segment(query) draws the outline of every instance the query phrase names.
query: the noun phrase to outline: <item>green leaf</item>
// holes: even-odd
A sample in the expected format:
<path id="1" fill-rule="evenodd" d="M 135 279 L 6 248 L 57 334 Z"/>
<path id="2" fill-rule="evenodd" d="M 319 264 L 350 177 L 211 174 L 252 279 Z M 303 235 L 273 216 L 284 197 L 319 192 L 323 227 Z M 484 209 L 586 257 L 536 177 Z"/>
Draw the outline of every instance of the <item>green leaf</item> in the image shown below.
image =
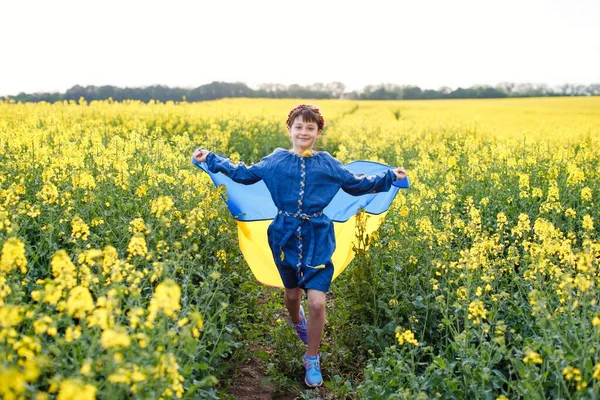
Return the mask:
<path id="1" fill-rule="evenodd" d="M 434 359 L 434 363 L 443 369 L 446 369 L 447 365 L 445 361 L 441 357 L 437 357 Z"/>

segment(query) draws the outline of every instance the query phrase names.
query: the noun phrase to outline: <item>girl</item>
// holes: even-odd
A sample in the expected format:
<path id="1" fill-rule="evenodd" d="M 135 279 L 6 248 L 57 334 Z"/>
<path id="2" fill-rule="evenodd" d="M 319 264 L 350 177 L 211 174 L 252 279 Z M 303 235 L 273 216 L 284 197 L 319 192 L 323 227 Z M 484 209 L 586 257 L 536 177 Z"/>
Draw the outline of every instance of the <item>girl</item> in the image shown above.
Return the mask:
<path id="1" fill-rule="evenodd" d="M 292 150 L 277 149 L 258 163 L 248 167 L 241 163 L 236 165 L 227 159 L 202 148 L 195 151 L 193 157 L 196 162 L 206 162 L 209 171 L 214 173 L 221 172 L 238 183 L 251 184 L 263 179 L 278 210 L 277 215 L 267 230 L 269 246 L 285 288 L 284 301 L 292 321 L 300 338 L 307 346 L 304 362 L 306 372 L 305 383 L 310 387 L 321 386 L 323 382 L 320 367 L 320 356 L 318 352 L 325 322 L 325 299 L 331 283 L 334 269 L 331 259 L 335 246 L 334 224 L 323 212 L 340 188 L 351 195 L 389 191 L 394 180 L 406 178 L 406 171 L 402 168 L 390 169 L 378 175 L 369 176 L 353 174 L 327 152 L 314 152 L 313 147 L 324 126 L 324 119 L 317 107 L 301 104 L 290 111 L 286 123 L 292 143 Z M 308 322 L 301 304 L 303 290 L 308 294 Z"/>

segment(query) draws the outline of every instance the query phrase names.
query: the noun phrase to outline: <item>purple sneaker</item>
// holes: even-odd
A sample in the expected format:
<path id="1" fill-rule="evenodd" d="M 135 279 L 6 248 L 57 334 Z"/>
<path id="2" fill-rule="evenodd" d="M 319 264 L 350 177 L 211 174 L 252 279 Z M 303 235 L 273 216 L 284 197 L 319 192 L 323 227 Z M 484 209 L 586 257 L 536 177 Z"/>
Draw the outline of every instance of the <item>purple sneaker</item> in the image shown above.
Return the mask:
<path id="1" fill-rule="evenodd" d="M 302 305 L 300 307 L 300 315 L 302 319 L 301 320 L 298 324 L 292 323 L 294 326 L 298 335 L 302 341 L 306 344 L 308 343 L 307 334 L 307 323 Z"/>

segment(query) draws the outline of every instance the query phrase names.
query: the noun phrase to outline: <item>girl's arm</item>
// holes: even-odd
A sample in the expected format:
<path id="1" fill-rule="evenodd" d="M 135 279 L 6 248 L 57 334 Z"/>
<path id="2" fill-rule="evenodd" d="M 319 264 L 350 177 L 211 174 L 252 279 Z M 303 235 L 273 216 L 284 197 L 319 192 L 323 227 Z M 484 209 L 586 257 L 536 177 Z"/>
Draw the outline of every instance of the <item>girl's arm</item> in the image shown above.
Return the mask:
<path id="1" fill-rule="evenodd" d="M 384 192 L 388 191 L 395 180 L 404 178 L 407 172 L 402 168 L 390 169 L 385 172 L 369 176 L 363 174 L 357 175 L 349 170 L 338 160 L 328 154 L 331 158 L 335 170 L 341 183 L 341 188 L 349 194 L 357 196 L 370 193 Z"/>
<path id="2" fill-rule="evenodd" d="M 206 162 L 209 171 L 215 173 L 220 172 L 232 179 L 234 181 L 243 184 L 252 184 L 261 180 L 263 175 L 265 160 L 264 158 L 258 163 L 248 167 L 242 162 L 235 164 L 232 161 L 225 157 L 220 156 L 205 149 L 198 149 L 194 154 L 195 161 Z"/>
<path id="3" fill-rule="evenodd" d="M 352 195 L 357 196 L 370 193 L 385 192 L 389 190 L 393 182 L 398 178 L 392 169 L 390 169 L 383 173 L 367 176 L 363 174 L 359 175 L 356 175 L 344 167 L 342 165 L 342 189 L 346 192 Z"/>

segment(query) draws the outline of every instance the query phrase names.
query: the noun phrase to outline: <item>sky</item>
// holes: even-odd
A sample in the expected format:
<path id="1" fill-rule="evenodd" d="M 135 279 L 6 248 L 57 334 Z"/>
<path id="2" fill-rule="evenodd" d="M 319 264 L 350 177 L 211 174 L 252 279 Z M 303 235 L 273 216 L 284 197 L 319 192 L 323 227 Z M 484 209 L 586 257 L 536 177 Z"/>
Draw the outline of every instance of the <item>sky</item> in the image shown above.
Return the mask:
<path id="1" fill-rule="evenodd" d="M 111 85 L 121 87 L 141 87 L 158 84 L 174 87 L 192 88 L 215 81 L 243 82 L 256 89 L 260 83 L 302 84 L 343 82 L 348 90 L 361 90 L 365 85 L 385 83 L 419 86 L 423 89 L 469 87 L 475 85 L 495 85 L 501 82 L 543 83 L 553 87 L 564 83 L 585 84 L 600 83 L 600 0 L 388 0 L 322 0 L 314 1 L 258 0 L 166 1 L 106 0 L 64 1 L 0 0 L 0 96 L 40 92 L 63 92 L 75 85 Z"/>

